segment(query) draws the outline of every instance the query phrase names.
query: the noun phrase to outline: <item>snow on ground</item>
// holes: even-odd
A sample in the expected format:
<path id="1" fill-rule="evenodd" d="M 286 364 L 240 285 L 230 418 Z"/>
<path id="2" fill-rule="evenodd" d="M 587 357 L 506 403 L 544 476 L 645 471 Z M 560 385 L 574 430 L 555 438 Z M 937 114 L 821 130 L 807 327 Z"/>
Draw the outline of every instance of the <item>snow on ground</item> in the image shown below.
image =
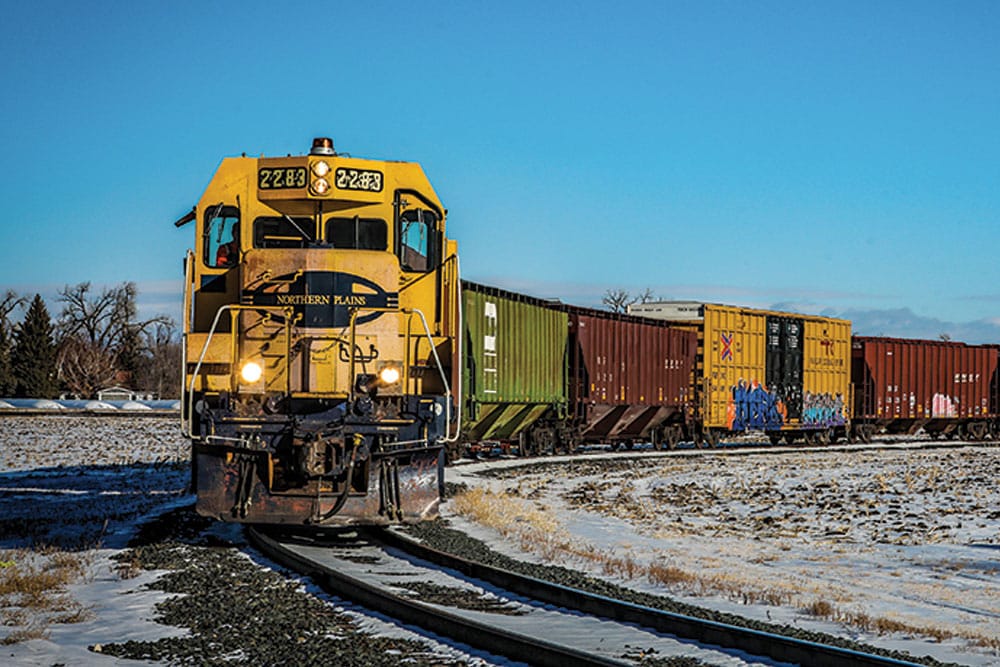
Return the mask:
<path id="1" fill-rule="evenodd" d="M 497 491 L 508 502 L 541 511 L 554 528 L 589 549 L 637 567 L 656 565 L 676 576 L 666 583 L 652 583 L 638 574 L 628 584 L 725 611 L 832 632 L 887 647 L 971 665 L 1000 665 L 1000 487 L 996 484 L 1000 448 L 962 446 L 867 450 L 860 448 L 774 455 L 772 451 L 716 451 L 695 458 L 684 452 L 613 458 L 613 467 L 596 466 L 593 454 L 555 468 L 545 459 L 490 477 L 479 476 L 483 463 L 451 468 L 447 479 Z M 143 587 L 157 572 L 127 577 L 109 557 L 123 547 L 141 518 L 189 501 L 187 447 L 175 419 L 137 417 L 0 416 L 0 569 L 49 555 L 15 549 L 47 542 L 81 557 L 86 573 L 68 589 L 83 611 L 75 623 L 48 623 L 41 638 L 0 645 L 0 664 L 91 664 L 99 657 L 87 648 L 96 643 L 171 636 L 180 630 L 151 622 L 160 594 Z M 454 500 L 442 509 L 452 522 L 514 557 L 525 558 L 524 546 L 456 514 Z M 534 558 L 602 572 L 599 562 L 548 550 Z M 18 618 L 19 623 L 0 628 L 0 640 L 31 625 L 32 619 Z M 627 579 L 619 566 L 612 576 Z M 119 663 L 104 655 L 100 664 Z"/>
<path id="2" fill-rule="evenodd" d="M 85 620 L 77 623 L 52 623 L 45 628 L 46 637 L 0 646 L 0 663 L 11 666 L 24 665 L 91 665 L 97 663 L 111 665 L 136 665 L 137 661 L 98 656 L 89 650 L 90 646 L 131 640 L 140 641 L 152 641 L 164 637 L 184 635 L 188 631 L 154 622 L 154 605 L 172 596 L 163 592 L 147 589 L 146 586 L 164 573 L 155 571 L 144 571 L 132 578 L 121 578 L 117 563 L 109 559 L 117 550 L 101 549 L 87 553 L 88 569 L 80 581 L 69 586 L 67 592 L 89 612 Z"/>
<path id="3" fill-rule="evenodd" d="M 162 573 L 154 572 L 126 572 L 110 557 L 124 547 L 141 518 L 190 501 L 187 445 L 181 436 L 177 419 L 125 417 L 95 418 L 68 415 L 27 417 L 6 415 L 0 417 L 0 567 L 12 575 L 71 559 L 79 563 L 83 574 L 65 589 L 69 602 L 19 608 L 17 596 L 0 596 L 0 616 L 6 625 L 0 629 L 0 663 L 7 665 L 36 665 L 137 664 L 108 657 L 99 658 L 87 648 L 96 644 L 174 636 L 184 631 L 153 622 L 155 604 L 168 596 L 144 587 Z M 7 644 L 13 634 L 24 631 L 41 637 Z M 67 614 L 62 607 L 69 607 L 76 622 L 51 622 Z"/>
<path id="4" fill-rule="evenodd" d="M 527 512 L 544 511 L 548 534 L 559 534 L 575 544 L 576 555 L 544 545 L 543 559 L 601 571 L 611 559 L 616 574 L 630 585 L 724 611 L 831 632 L 870 643 L 965 664 L 1000 664 L 1000 492 L 996 480 L 1000 448 L 970 446 L 883 449 L 850 448 L 816 452 L 795 451 L 776 456 L 773 450 L 714 451 L 703 457 L 681 452 L 623 460 L 620 453 L 610 467 L 591 456 L 554 466 L 546 459 L 490 477 L 479 476 L 483 463 L 449 469 L 448 481 L 488 487 L 510 503 L 524 503 Z M 455 514 L 454 503 L 444 505 L 454 524 L 494 544 L 501 540 L 497 533 Z M 517 556 L 526 543 L 509 539 L 504 552 Z M 663 582 L 655 585 L 648 581 L 651 570 Z"/>
<path id="5" fill-rule="evenodd" d="M 95 417 L 67 415 L 47 416 L 15 416 L 0 414 L 0 473 L 57 467 L 115 465 L 137 462 L 143 464 L 188 460 L 188 442 L 182 437 L 179 417 L 135 417 L 131 416 Z"/>

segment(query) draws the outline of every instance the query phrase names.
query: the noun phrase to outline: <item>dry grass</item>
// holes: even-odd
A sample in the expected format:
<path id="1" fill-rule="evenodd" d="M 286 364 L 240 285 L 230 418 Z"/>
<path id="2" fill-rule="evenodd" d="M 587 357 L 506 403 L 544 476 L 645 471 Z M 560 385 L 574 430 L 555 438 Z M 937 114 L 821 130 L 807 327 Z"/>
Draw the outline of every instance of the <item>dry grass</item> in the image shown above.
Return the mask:
<path id="1" fill-rule="evenodd" d="M 536 553 L 549 561 L 575 560 L 592 564 L 606 575 L 632 580 L 642 579 L 672 589 L 703 596 L 721 595 L 744 604 L 762 604 L 774 606 L 790 606 L 801 605 L 796 591 L 763 586 L 735 575 L 706 573 L 704 569 L 692 572 L 666 560 L 644 563 L 636 560 L 631 554 L 611 553 L 573 540 L 552 515 L 522 499 L 539 497 L 533 488 L 526 493 L 518 493 L 498 493 L 478 488 L 467 490 L 454 499 L 454 507 L 457 512 L 475 522 L 494 529 L 506 538 L 514 540 L 522 549 Z M 816 599 L 804 607 L 803 612 L 815 617 L 834 621 L 864 631 L 883 635 L 895 633 L 932 638 L 940 642 L 952 638 L 960 638 L 980 646 L 1000 650 L 1000 639 L 985 638 L 981 635 L 929 625 L 909 623 L 899 619 L 848 611 L 825 599 Z M 764 563 L 770 559 L 757 556 Z"/>
<path id="2" fill-rule="evenodd" d="M 132 558 L 125 558 L 118 560 L 111 566 L 111 570 L 121 579 L 126 580 L 136 578 L 143 570 L 141 559 L 134 550 L 130 552 Z"/>
<path id="3" fill-rule="evenodd" d="M 90 619 L 93 615 L 91 610 L 79 604 L 66 593 L 66 586 L 82 579 L 88 570 L 89 558 L 85 555 L 48 549 L 38 551 L 22 550 L 0 552 L 0 621 L 5 626 L 14 628 L 0 640 L 5 645 L 47 637 L 50 623 L 79 623 Z"/>
<path id="4" fill-rule="evenodd" d="M 980 634 L 968 633 L 931 625 L 909 623 L 899 619 L 883 616 L 874 616 L 861 612 L 843 610 L 827 600 L 817 599 L 807 606 L 803 611 L 809 615 L 833 621 L 867 632 L 879 635 L 900 634 L 932 638 L 938 643 L 951 639 L 964 639 L 975 645 L 996 650 L 1000 648 L 1000 638 L 984 637 Z"/>
<path id="5" fill-rule="evenodd" d="M 49 636 L 47 625 L 32 625 L 14 630 L 0 640 L 0 644 L 5 645 L 10 645 L 26 641 L 37 639 L 47 639 Z"/>
<path id="6" fill-rule="evenodd" d="M 743 580 L 716 575 L 694 574 L 664 561 L 647 564 L 637 561 L 631 554 L 620 555 L 575 542 L 549 513 L 539 510 L 511 494 L 492 492 L 478 487 L 464 492 L 453 499 L 456 512 L 480 524 L 494 529 L 506 538 L 516 541 L 522 549 L 538 554 L 548 561 L 573 559 L 589 563 L 599 568 L 604 574 L 630 580 L 643 579 L 669 587 L 679 588 L 701 595 L 722 595 L 745 604 L 788 604 L 792 597 L 791 592 L 770 588 L 762 589 L 754 587 Z"/>

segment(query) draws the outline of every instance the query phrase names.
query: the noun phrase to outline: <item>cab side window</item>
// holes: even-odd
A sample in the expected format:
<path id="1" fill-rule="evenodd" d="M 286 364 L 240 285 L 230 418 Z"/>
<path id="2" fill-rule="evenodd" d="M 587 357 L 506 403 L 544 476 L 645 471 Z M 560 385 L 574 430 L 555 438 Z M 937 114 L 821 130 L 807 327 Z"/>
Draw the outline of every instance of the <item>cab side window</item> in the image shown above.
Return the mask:
<path id="1" fill-rule="evenodd" d="M 239 211 L 235 206 L 220 205 L 207 208 L 205 215 L 203 253 L 203 260 L 206 265 L 212 268 L 225 268 L 233 266 L 239 262 L 240 250 L 240 226 Z"/>
<path id="2" fill-rule="evenodd" d="M 435 268 L 433 258 L 436 251 L 435 235 L 437 216 L 432 210 L 414 209 L 403 212 L 400 216 L 399 245 L 399 255 L 401 267 L 405 270 L 417 272 L 426 272 Z"/>

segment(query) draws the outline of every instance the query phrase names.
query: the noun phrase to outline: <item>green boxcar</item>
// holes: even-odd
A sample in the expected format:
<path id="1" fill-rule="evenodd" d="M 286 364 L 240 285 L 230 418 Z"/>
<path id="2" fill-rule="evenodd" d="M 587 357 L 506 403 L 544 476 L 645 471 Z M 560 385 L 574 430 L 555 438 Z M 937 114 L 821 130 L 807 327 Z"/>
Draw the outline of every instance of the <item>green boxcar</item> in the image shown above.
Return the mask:
<path id="1" fill-rule="evenodd" d="M 463 431 L 465 441 L 514 440 L 550 409 L 557 415 L 564 415 L 567 402 L 565 391 L 565 348 L 568 325 L 567 314 L 554 309 L 546 301 L 491 287 L 463 281 L 463 314 L 465 325 L 463 391 L 464 406 Z"/>

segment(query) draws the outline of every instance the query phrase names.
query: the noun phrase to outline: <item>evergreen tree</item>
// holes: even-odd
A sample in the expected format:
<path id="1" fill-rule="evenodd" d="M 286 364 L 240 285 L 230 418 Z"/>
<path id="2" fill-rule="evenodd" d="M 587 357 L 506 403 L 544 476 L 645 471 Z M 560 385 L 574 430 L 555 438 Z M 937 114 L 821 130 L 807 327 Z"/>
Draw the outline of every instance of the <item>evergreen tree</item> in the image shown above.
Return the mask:
<path id="1" fill-rule="evenodd" d="M 13 395 L 16 387 L 11 365 L 11 341 L 8 328 L 7 323 L 0 319 L 0 397 Z"/>
<path id="2" fill-rule="evenodd" d="M 133 389 L 138 389 L 137 378 L 144 363 L 148 361 L 143 354 L 144 350 L 143 343 L 140 336 L 138 326 L 126 324 L 122 329 L 117 350 L 117 368 L 124 373 L 127 379 L 122 380 L 123 384 Z"/>
<path id="3" fill-rule="evenodd" d="M 53 337 L 53 326 L 46 306 L 40 295 L 36 294 L 28 309 L 23 321 L 14 336 L 14 344 L 11 354 L 11 364 L 16 384 L 16 394 L 21 397 L 52 398 L 56 396 L 58 388 L 56 377 L 56 347 Z"/>

